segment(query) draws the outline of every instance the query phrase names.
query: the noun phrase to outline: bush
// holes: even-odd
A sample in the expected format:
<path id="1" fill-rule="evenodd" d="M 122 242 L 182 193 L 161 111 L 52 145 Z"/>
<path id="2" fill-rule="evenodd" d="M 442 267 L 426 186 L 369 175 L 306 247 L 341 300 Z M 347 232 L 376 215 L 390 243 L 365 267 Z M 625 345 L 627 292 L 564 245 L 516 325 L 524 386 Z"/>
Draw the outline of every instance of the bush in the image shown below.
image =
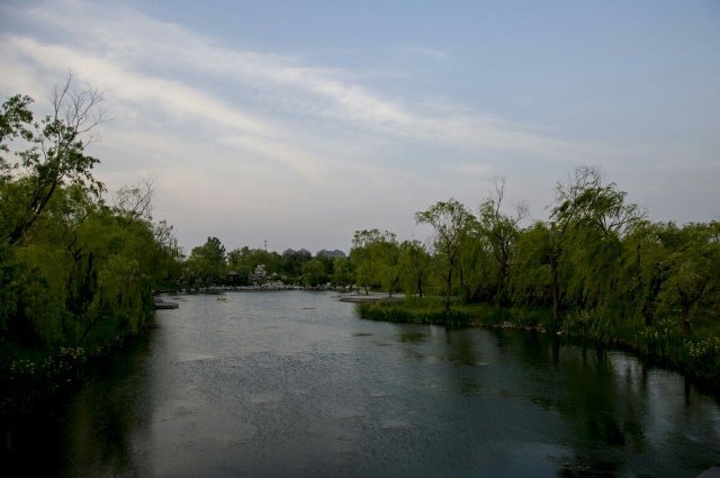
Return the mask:
<path id="1" fill-rule="evenodd" d="M 86 351 L 81 347 L 61 347 L 58 353 L 48 356 L 41 360 L 30 358 L 19 358 L 12 360 L 9 364 L 0 374 L 0 380 L 4 386 L 0 398 L 0 417 L 26 414 L 34 411 L 41 402 L 50 401 L 66 391 L 72 390 L 81 382 L 86 360 Z"/>
<path id="2" fill-rule="evenodd" d="M 703 339 L 685 340 L 684 345 L 684 361 L 690 370 L 694 371 L 696 375 L 711 377 L 715 378 L 720 377 L 720 337 L 716 336 Z"/>
<path id="3" fill-rule="evenodd" d="M 610 319 L 608 315 L 593 310 L 585 309 L 580 309 L 565 315 L 562 326 L 563 332 L 572 337 L 582 337 L 605 341 L 609 341 L 613 334 L 613 327 Z"/>
<path id="4" fill-rule="evenodd" d="M 656 356 L 663 356 L 676 357 L 680 351 L 684 348 L 683 344 L 684 340 L 683 332 L 677 322 L 671 318 L 664 318 L 657 321 L 652 325 L 642 329 L 634 335 L 635 340 L 643 353 Z"/>

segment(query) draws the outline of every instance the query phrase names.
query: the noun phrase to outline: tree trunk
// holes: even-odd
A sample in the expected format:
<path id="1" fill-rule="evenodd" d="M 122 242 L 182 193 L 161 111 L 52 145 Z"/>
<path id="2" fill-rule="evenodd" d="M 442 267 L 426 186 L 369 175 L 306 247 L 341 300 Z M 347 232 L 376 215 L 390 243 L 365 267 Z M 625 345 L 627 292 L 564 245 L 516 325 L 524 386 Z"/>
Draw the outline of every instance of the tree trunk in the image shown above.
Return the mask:
<path id="1" fill-rule="evenodd" d="M 445 301 L 445 310 L 448 311 L 450 310 L 450 298 L 452 282 L 452 270 L 451 268 L 447 276 L 447 285 Z"/>
<path id="2" fill-rule="evenodd" d="M 506 273 L 505 273 L 504 269 L 501 269 L 501 273 L 499 279 L 494 299 L 494 307 L 498 310 L 501 306 L 502 294 L 504 290 L 504 285 Z"/>
<path id="3" fill-rule="evenodd" d="M 557 263 L 553 257 L 550 262 L 552 281 L 552 292 L 553 308 L 552 306 L 553 314 L 554 326 L 556 330 L 559 329 L 559 289 L 558 270 Z"/>
<path id="4" fill-rule="evenodd" d="M 649 327 L 652 325 L 654 317 L 655 305 L 652 303 L 646 301 L 643 306 L 641 312 L 645 320 L 645 325 Z"/>
<path id="5" fill-rule="evenodd" d="M 501 262 L 500 273 L 498 284 L 496 291 L 494 304 L 496 309 L 499 309 L 501 306 L 502 295 L 505 289 L 505 283 L 509 274 L 509 270 L 508 259 L 504 257 Z"/>
<path id="6" fill-rule="evenodd" d="M 690 303 L 683 303 L 682 309 L 683 323 L 683 327 L 684 333 L 686 337 L 690 337 L 692 333 L 692 326 L 689 315 L 690 307 Z"/>

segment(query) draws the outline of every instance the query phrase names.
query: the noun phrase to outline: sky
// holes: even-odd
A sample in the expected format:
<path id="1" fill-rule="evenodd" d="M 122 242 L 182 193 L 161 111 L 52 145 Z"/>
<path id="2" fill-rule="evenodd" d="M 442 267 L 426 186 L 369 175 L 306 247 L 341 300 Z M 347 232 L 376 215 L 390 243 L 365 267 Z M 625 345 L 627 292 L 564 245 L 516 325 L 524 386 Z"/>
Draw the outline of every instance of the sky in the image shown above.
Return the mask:
<path id="1" fill-rule="evenodd" d="M 546 220 L 557 181 L 565 181 L 578 165 L 595 167 L 655 220 L 685 222 L 720 220 L 720 1 L 661 1 L 421 1 L 270 0 L 168 1 L 0 0 L 0 97 L 21 93 L 35 97 L 37 113 L 46 110 L 54 85 L 63 83 L 71 71 L 75 85 L 103 90 L 108 120 L 98 129 L 101 139 L 86 151 L 102 161 L 95 174 L 111 192 L 149 177 L 155 182 L 153 217 L 172 223 L 186 252 L 215 235 L 229 250 L 244 246 L 280 251 L 290 248 L 349 250 L 354 230 L 376 228 L 395 232 L 399 239 L 428 240 L 431 230 L 414 222 L 414 213 L 453 197 L 474 210 L 493 192 L 493 178 L 504 177 L 507 213 L 522 200 L 530 204 L 530 220 Z"/>

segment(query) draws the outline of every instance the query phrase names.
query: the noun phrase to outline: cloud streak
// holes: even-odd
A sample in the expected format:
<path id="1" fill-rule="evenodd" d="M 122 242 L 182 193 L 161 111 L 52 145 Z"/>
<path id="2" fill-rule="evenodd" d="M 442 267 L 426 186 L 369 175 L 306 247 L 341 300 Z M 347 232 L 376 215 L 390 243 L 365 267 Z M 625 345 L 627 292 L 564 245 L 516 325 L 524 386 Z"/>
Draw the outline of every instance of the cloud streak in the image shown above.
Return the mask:
<path id="1" fill-rule="evenodd" d="M 301 59 L 228 48 L 176 25 L 161 22 L 127 8 L 95 7 L 83 2 L 52 2 L 49 9 L 44 8 L 31 12 L 37 19 L 58 31 L 57 43 L 42 43 L 34 39 L 12 36 L 4 38 L 5 48 L 16 49 L 39 63 L 61 69 L 69 65 L 94 84 L 111 82 L 110 88 L 128 100 L 158 102 L 175 115 L 188 115 L 241 130 L 245 133 L 277 140 L 289 133 L 244 110 L 241 103 L 264 102 L 275 108 L 283 108 L 324 121 L 338 122 L 345 127 L 402 139 L 454 146 L 519 151 L 541 154 L 551 149 L 555 153 L 578 153 L 580 146 L 531 131 L 526 127 L 502 123 L 478 116 L 469 116 L 463 108 L 442 113 L 414 108 L 398 99 L 387 98 L 361 85 L 344 80 L 354 73 L 302 64 Z M 208 93 L 200 89 L 204 77 L 222 81 L 229 91 Z M 194 84 L 177 80 L 181 73 L 199 78 Z M 228 95 L 238 91 L 250 100 L 229 100 Z M 409 51 L 426 52 L 434 50 L 408 47 Z M 72 45 L 60 43 L 62 38 L 72 38 Z M 81 24 L 91 28 L 77 28 Z"/>

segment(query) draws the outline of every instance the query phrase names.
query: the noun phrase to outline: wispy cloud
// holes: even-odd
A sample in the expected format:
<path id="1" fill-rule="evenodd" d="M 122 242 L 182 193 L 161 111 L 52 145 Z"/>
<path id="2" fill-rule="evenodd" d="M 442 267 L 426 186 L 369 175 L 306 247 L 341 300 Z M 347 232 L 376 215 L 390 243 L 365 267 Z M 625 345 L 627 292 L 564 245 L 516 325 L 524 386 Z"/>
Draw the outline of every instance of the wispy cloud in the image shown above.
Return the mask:
<path id="1" fill-rule="evenodd" d="M 246 133 L 277 140 L 287 134 L 283 128 L 245 109 L 260 103 L 324 121 L 339 122 L 347 127 L 424 142 L 494 149 L 543 153 L 551 149 L 555 155 L 569 149 L 577 153 L 578 146 L 516 125 L 499 123 L 477 114 L 471 115 L 460 106 L 439 112 L 417 107 L 405 100 L 387 97 L 364 86 L 347 80 L 353 73 L 305 64 L 299 58 L 228 48 L 176 25 L 159 21 L 124 7 L 99 7 L 80 1 L 42 3 L 33 13 L 37 21 L 49 25 L 59 33 L 52 44 L 18 36 L 4 36 L 5 48 L 16 49 L 39 63 L 50 64 L 60 69 L 70 66 L 89 81 L 110 84 L 112 90 L 136 102 L 157 102 L 175 115 L 191 115 L 201 120 L 232 126 Z M 425 47 L 405 47 L 404 52 L 442 57 L 444 53 Z M 220 81 L 225 91 L 213 91 L 203 83 Z"/>
<path id="2" fill-rule="evenodd" d="M 396 49 L 397 53 L 404 55 L 422 57 L 431 59 L 436 60 L 444 60 L 449 58 L 450 56 L 448 53 L 439 49 L 430 47 L 414 46 L 410 46 L 408 47 L 402 47 Z"/>

